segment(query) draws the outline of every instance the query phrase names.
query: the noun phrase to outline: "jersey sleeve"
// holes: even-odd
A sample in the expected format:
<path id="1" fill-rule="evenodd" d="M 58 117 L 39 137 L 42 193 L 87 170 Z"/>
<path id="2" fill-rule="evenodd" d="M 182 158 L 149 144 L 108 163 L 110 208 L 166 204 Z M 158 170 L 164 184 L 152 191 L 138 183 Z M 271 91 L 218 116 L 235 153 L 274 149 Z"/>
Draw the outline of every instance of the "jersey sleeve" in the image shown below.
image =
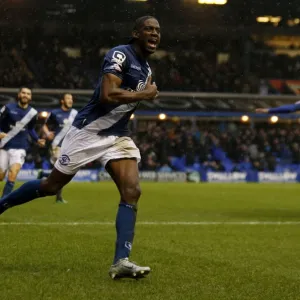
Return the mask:
<path id="1" fill-rule="evenodd" d="M 48 123 L 53 124 L 54 122 L 55 126 L 56 126 L 58 122 L 57 123 L 56 115 L 52 112 L 51 111 L 45 122 L 45 124 L 49 125 L 47 124 L 50 124 Z"/>
<path id="2" fill-rule="evenodd" d="M 109 73 L 113 74 L 122 79 L 126 71 L 127 66 L 128 62 L 128 58 L 125 53 L 126 52 L 121 50 L 123 49 L 114 48 L 109 51 L 106 55 L 104 59 L 104 61 L 102 69 L 102 73 L 105 74 Z"/>
<path id="3" fill-rule="evenodd" d="M 28 132 L 34 141 L 37 141 L 39 138 L 37 132 L 35 131 L 35 127 L 37 120 L 37 114 L 36 116 L 32 118 L 32 119 L 28 124 L 27 129 L 28 127 Z"/>
<path id="4" fill-rule="evenodd" d="M 290 104 L 277 107 L 269 109 L 269 113 L 289 113 L 293 112 L 298 111 L 300 110 L 300 102 L 296 102 L 295 104 Z"/>

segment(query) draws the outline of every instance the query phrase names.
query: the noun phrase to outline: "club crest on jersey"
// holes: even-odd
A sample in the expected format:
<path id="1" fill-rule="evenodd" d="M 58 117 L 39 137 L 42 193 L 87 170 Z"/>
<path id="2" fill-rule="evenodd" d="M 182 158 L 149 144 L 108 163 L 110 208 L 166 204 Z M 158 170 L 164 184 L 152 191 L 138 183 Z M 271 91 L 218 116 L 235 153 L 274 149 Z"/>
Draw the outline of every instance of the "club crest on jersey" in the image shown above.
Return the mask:
<path id="1" fill-rule="evenodd" d="M 122 52 L 118 51 L 114 51 L 113 55 L 112 56 L 112 60 L 110 61 L 117 63 L 118 65 L 122 65 L 126 59 L 126 55 Z"/>
<path id="2" fill-rule="evenodd" d="M 137 88 L 136 86 L 136 91 L 141 91 L 145 89 L 146 85 L 146 83 L 141 80 L 138 82 Z"/>
<path id="3" fill-rule="evenodd" d="M 64 166 L 67 166 L 70 162 L 70 157 L 69 159 L 68 155 L 63 154 L 63 156 L 62 154 L 59 160 L 59 163 Z"/>

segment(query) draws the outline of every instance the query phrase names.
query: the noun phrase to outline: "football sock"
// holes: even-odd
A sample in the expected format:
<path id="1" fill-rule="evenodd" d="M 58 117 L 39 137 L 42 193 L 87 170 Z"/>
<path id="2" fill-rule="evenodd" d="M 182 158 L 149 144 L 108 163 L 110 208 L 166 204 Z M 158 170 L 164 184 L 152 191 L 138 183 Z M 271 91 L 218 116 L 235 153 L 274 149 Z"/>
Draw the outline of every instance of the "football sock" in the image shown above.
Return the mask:
<path id="1" fill-rule="evenodd" d="M 114 264 L 120 259 L 129 257 L 131 251 L 134 234 L 134 230 L 135 226 L 137 209 L 136 205 L 126 204 L 128 203 L 120 202 L 119 207 L 116 219 L 116 226 L 117 236 L 116 247 L 115 251 Z"/>
<path id="2" fill-rule="evenodd" d="M 14 191 L 1 199 L 0 202 L 0 214 L 2 213 L 8 208 L 25 203 L 37 198 L 46 196 L 45 195 L 45 194 L 40 191 L 41 181 L 42 180 L 35 180 L 24 183 L 20 188 L 19 188 Z"/>
<path id="3" fill-rule="evenodd" d="M 7 180 L 6 184 L 5 185 L 3 190 L 2 197 L 3 197 L 11 193 L 14 187 L 15 183 L 16 182 L 14 182 Z"/>
<path id="4" fill-rule="evenodd" d="M 56 196 L 56 200 L 62 200 L 62 189 L 61 189 L 57 192 Z"/>

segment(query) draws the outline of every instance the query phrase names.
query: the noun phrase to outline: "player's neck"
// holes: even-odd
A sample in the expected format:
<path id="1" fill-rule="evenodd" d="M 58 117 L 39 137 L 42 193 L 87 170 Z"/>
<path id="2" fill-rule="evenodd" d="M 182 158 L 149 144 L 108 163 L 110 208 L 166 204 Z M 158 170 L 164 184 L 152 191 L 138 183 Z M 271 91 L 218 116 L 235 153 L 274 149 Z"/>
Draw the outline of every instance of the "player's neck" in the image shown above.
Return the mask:
<path id="1" fill-rule="evenodd" d="M 148 58 L 150 54 L 145 54 L 147 53 L 142 52 L 141 48 L 137 45 L 136 44 L 132 44 L 133 47 L 138 56 L 144 60 L 148 60 L 146 59 Z"/>
<path id="2" fill-rule="evenodd" d="M 68 108 L 63 105 L 62 104 L 61 109 L 64 111 L 69 111 L 71 109 L 69 108 Z"/>
<path id="3" fill-rule="evenodd" d="M 18 102 L 18 105 L 23 109 L 27 109 L 29 105 L 28 103 L 24 104 L 23 104 L 20 102 Z"/>

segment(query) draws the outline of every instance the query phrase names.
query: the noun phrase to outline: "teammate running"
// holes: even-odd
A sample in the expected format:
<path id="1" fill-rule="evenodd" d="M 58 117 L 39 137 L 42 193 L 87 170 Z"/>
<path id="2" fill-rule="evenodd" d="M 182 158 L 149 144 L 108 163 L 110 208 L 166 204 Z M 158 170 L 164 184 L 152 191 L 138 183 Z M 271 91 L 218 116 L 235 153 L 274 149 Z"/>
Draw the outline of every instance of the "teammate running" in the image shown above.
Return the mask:
<path id="1" fill-rule="evenodd" d="M 117 241 L 114 260 L 109 272 L 111 278 L 120 278 L 124 277 L 135 278 L 143 277 L 150 272 L 150 268 L 140 266 L 128 260 L 132 247 L 136 219 L 137 203 L 141 194 L 139 183 L 138 164 L 140 160 L 140 152 L 132 140 L 128 136 L 128 124 L 130 117 L 137 107 L 139 102 L 143 100 L 154 100 L 158 95 L 157 87 L 152 81 L 152 74 L 147 59 L 151 54 L 155 52 L 160 41 L 160 27 L 158 22 L 154 17 L 147 16 L 137 19 L 132 32 L 132 38 L 129 44 L 116 47 L 110 50 L 105 57 L 101 70 L 99 82 L 89 103 L 78 113 L 71 128 L 65 137 L 62 145 L 60 158 L 56 162 L 50 176 L 45 180 L 36 180 L 28 182 L 6 197 L 0 200 L 0 214 L 10 207 L 22 204 L 37 198 L 55 194 L 68 183 L 82 166 L 96 160 L 100 160 L 113 179 L 120 193 L 120 202 L 116 220 Z"/>
<path id="2" fill-rule="evenodd" d="M 64 138 L 71 126 L 77 114 L 77 110 L 72 109 L 73 103 L 73 96 L 69 93 L 67 93 L 62 96 L 61 103 L 61 107 L 53 110 L 47 120 L 45 126 L 44 124 L 43 129 L 48 139 L 52 141 L 50 151 L 51 158 L 50 159 L 53 166 L 60 155 L 61 145 Z M 56 197 L 56 203 L 67 203 L 62 196 L 62 189 L 57 192 Z M 40 170 L 38 174 L 38 179 L 41 179 L 50 175 L 50 171 L 46 170 Z M 54 132 L 49 130 L 50 126 Z"/>
<path id="3" fill-rule="evenodd" d="M 34 128 L 37 117 L 37 111 L 28 104 L 32 98 L 32 94 L 31 89 L 25 87 L 21 87 L 17 96 L 17 103 L 10 103 L 2 107 L 0 114 L 0 181 L 3 181 L 8 169 L 8 177 L 2 193 L 2 197 L 12 192 L 16 179 L 21 168 L 24 163 L 26 155 L 26 151 L 29 147 L 28 134 L 41 146 L 45 146 L 45 140 L 39 138 Z"/>

